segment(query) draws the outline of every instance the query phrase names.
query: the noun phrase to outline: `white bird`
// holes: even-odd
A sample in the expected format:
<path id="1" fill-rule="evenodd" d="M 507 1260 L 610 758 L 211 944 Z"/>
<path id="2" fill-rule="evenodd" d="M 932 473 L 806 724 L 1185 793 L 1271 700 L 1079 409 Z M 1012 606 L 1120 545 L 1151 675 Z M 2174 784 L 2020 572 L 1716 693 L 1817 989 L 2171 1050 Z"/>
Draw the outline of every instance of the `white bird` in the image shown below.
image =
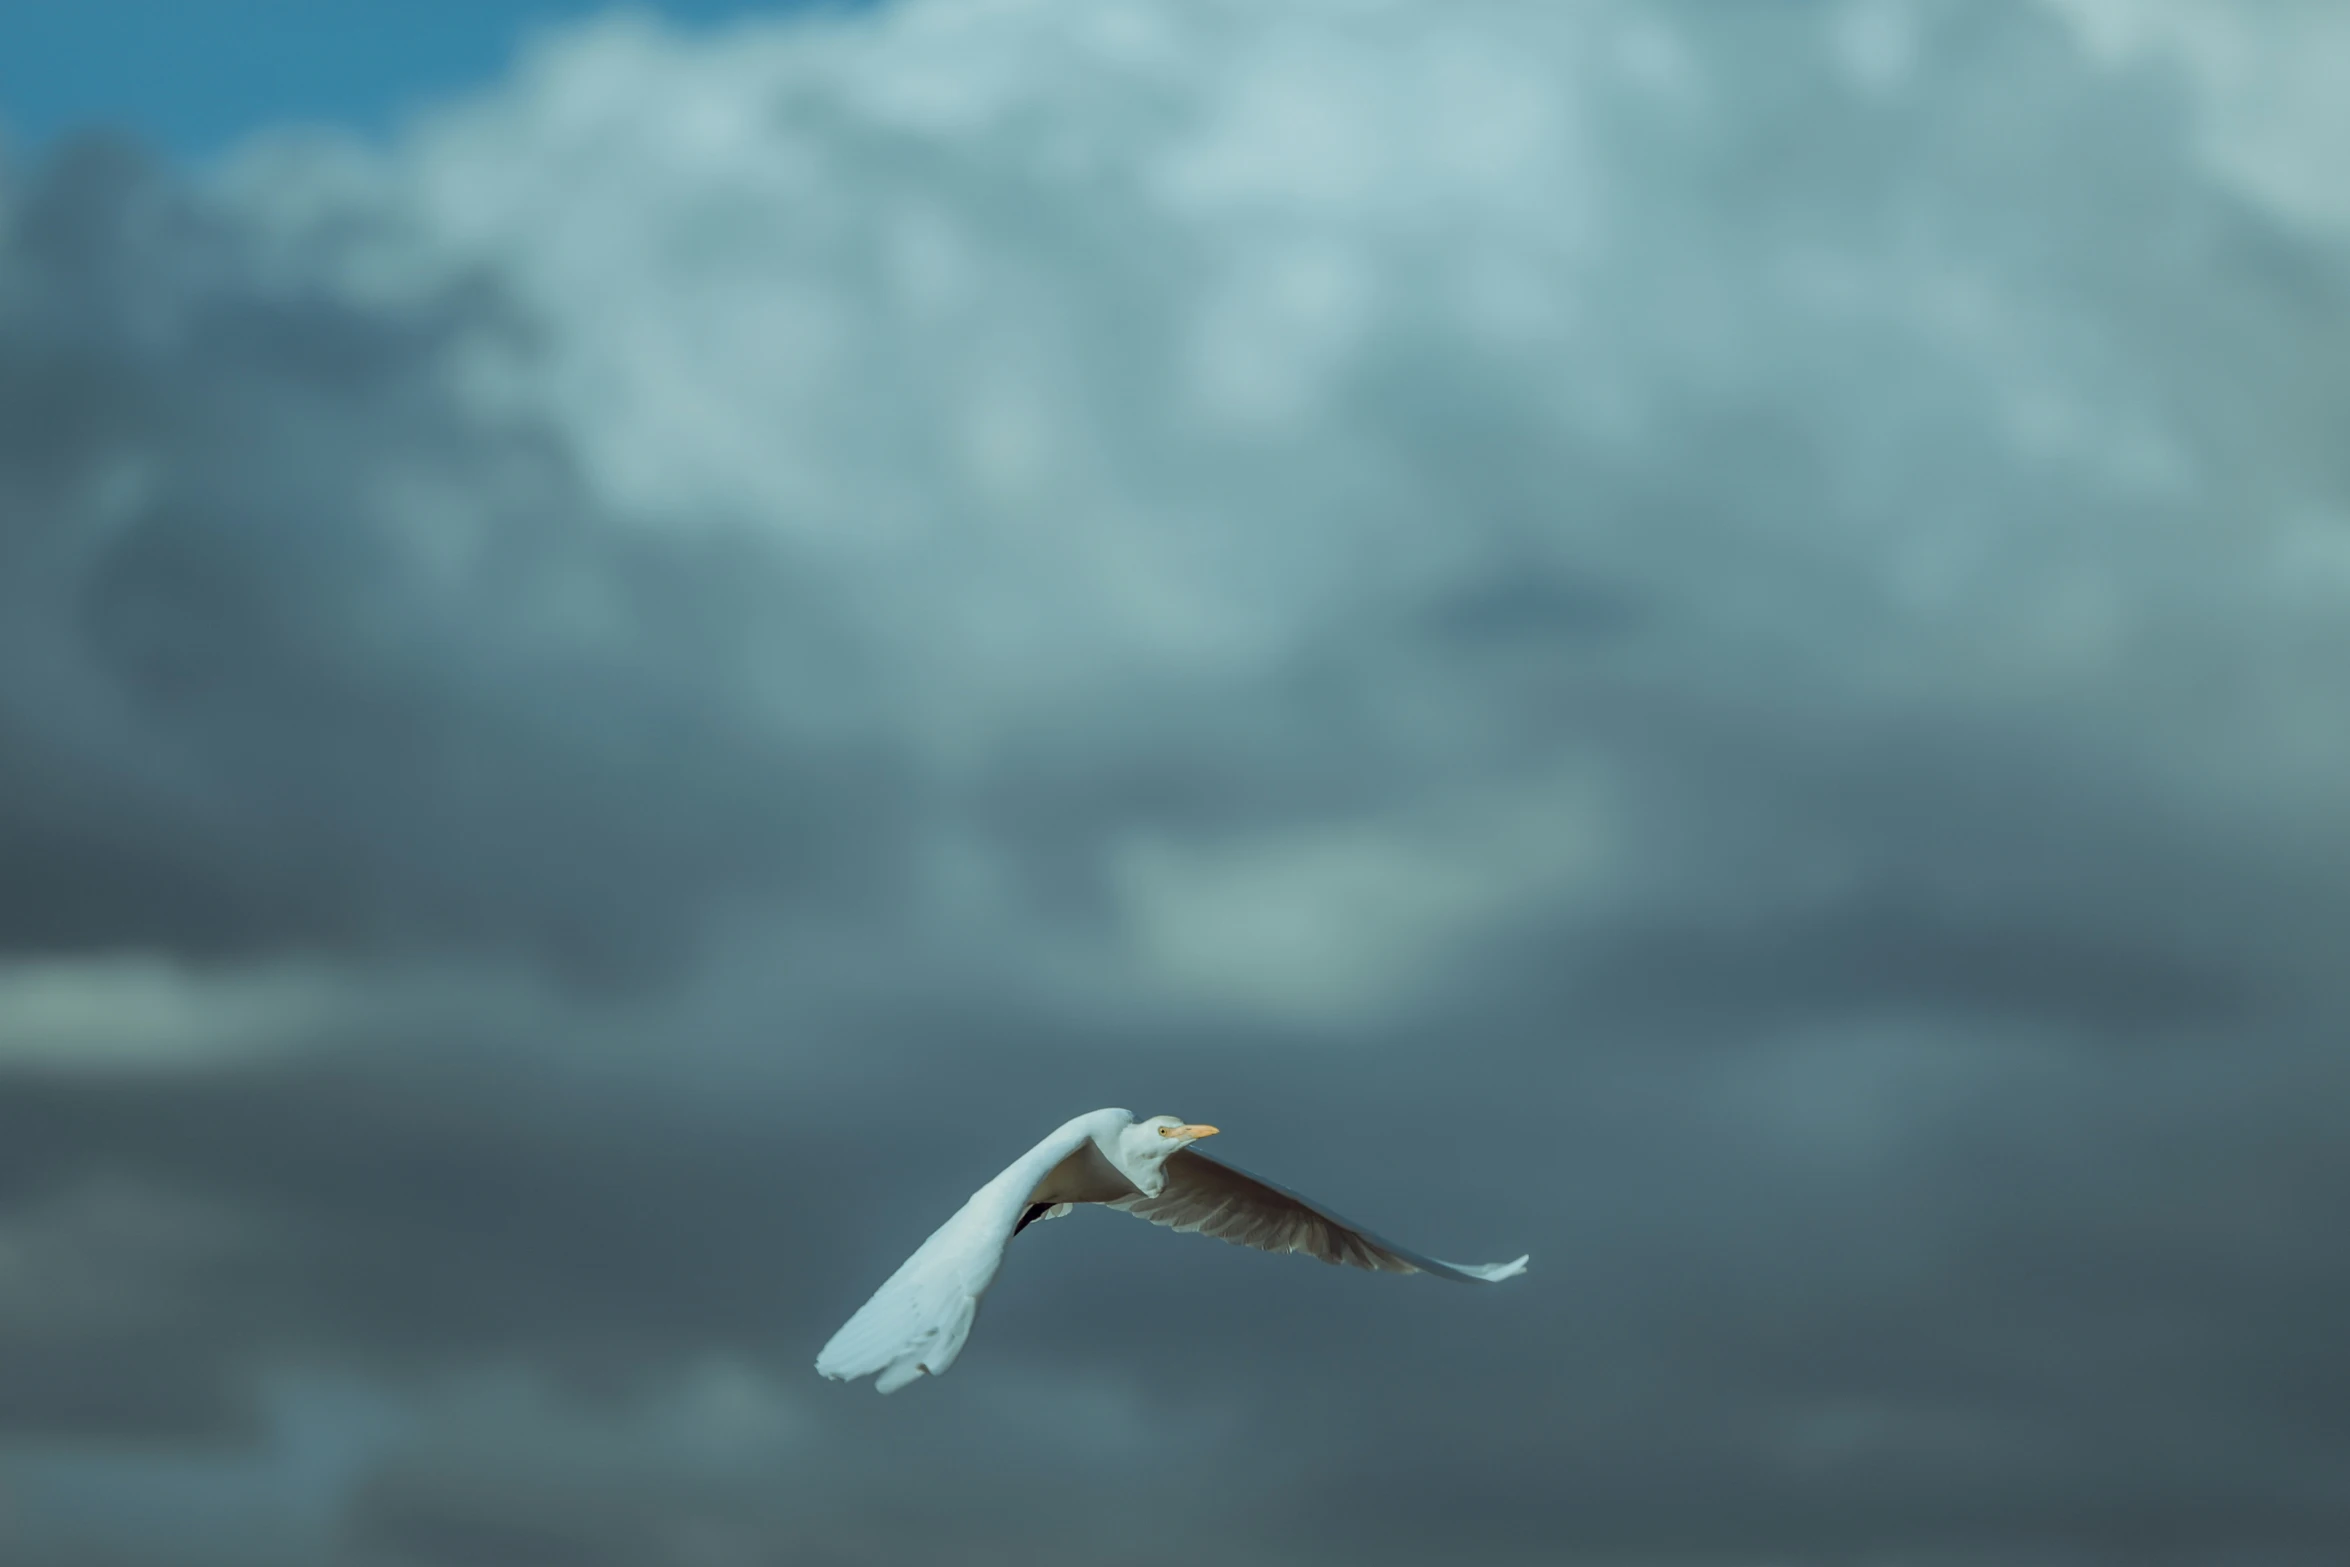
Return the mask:
<path id="1" fill-rule="evenodd" d="M 1460 1282 L 1498 1282 L 1526 1271 L 1527 1255 L 1505 1264 L 1462 1265 L 1438 1261 L 1394 1245 L 1290 1191 L 1199 1154 L 1192 1145 L 1219 1130 L 1163 1115 L 1140 1121 L 1123 1109 L 1104 1109 L 1068 1121 L 982 1187 L 920 1246 L 826 1344 L 815 1363 L 819 1374 L 843 1381 L 875 1374 L 877 1391 L 887 1395 L 923 1375 L 942 1375 L 956 1359 L 970 1332 L 980 1299 L 993 1282 L 1011 1238 L 1033 1221 L 1062 1217 L 1077 1203 L 1099 1203 L 1183 1232 L 1194 1232 L 1272 1252 L 1302 1252 L 1327 1262 L 1392 1273 L 1422 1272 Z"/>

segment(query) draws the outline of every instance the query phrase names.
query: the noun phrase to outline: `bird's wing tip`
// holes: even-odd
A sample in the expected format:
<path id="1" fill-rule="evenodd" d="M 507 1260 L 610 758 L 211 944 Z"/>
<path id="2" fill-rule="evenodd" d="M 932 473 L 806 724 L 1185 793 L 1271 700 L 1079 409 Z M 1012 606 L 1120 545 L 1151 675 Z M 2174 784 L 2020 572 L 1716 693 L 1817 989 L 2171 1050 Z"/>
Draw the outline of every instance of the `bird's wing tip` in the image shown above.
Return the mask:
<path id="1" fill-rule="evenodd" d="M 1508 1263 L 1473 1264 L 1435 1261 L 1431 1259 L 1416 1259 L 1422 1269 L 1456 1281 L 1497 1283 L 1525 1273 L 1530 1257 L 1528 1253 Z"/>

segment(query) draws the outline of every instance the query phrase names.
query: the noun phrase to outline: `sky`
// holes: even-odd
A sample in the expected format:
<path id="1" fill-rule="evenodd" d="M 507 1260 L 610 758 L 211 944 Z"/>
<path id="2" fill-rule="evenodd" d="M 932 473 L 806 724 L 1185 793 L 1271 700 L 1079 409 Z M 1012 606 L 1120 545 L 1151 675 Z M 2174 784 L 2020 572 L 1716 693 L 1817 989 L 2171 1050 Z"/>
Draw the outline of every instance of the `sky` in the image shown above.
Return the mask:
<path id="1" fill-rule="evenodd" d="M 128 128 L 169 154 L 199 160 L 219 154 L 256 131 L 288 123 L 345 127 L 383 135 L 437 101 L 493 81 L 533 39 L 611 9 L 600 0 L 73 0 L 13 0 L 0 8 L 0 132 L 40 148 L 97 123 Z M 663 0 L 635 8 L 675 26 L 703 31 L 814 8 L 823 0 Z M 851 9 L 867 0 L 840 0 L 832 9 Z"/>
<path id="2" fill-rule="evenodd" d="M 893 0 L 844 15 L 619 14 L 406 5 L 248 45 L 110 40 L 163 7 L 9 8 L 0 213 L 0 1558 L 52 1567 L 869 1567 L 916 1563 L 1754 1567 L 2315 1567 L 2350 1551 L 2350 1142 L 2350 813 L 2350 225 L 2341 11 L 2186 0 L 1578 0 Z M 1533 1262 L 1495 1289 L 1352 1273 L 1084 1212 L 1020 1235 L 952 1373 L 884 1399 L 813 1373 L 823 1340 L 965 1195 L 1056 1124 L 1104 1105 L 1218 1124 L 1218 1151 L 1433 1255 Z"/>

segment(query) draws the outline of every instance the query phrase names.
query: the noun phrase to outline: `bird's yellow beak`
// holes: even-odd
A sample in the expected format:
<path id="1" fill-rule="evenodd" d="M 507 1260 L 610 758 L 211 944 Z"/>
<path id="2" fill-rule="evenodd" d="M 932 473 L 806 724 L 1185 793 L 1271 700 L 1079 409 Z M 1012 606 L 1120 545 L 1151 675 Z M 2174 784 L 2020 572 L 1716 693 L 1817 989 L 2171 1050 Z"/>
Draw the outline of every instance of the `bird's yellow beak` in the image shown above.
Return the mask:
<path id="1" fill-rule="evenodd" d="M 1218 1135 L 1219 1129 L 1213 1125 L 1194 1124 L 1160 1128 L 1161 1136 L 1167 1138 L 1179 1138 L 1189 1141 Z"/>

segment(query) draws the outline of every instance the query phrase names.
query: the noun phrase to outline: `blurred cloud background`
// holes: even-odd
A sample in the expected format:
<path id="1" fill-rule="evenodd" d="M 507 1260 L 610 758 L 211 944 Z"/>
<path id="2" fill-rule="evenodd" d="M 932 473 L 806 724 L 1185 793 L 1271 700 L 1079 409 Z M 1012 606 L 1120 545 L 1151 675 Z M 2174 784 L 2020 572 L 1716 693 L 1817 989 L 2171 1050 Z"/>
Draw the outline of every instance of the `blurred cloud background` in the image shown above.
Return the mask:
<path id="1" fill-rule="evenodd" d="M 2335 4 L 2204 0 L 887 0 L 867 7 L 83 3 L 0 18 L 0 1559 L 33 1567 L 446 1567 L 1099 1562 L 2301 1567 L 2349 1552 L 2350 527 L 2350 22 Z M 1062 1118 L 1106 1104 L 1216 1121 L 1233 1157 L 1443 1256 L 1535 1256 L 1526 1281 L 1486 1293 L 1335 1273 L 1088 1214 L 1023 1235 L 955 1374 L 887 1401 L 813 1376 L 821 1340 L 967 1191 Z"/>

